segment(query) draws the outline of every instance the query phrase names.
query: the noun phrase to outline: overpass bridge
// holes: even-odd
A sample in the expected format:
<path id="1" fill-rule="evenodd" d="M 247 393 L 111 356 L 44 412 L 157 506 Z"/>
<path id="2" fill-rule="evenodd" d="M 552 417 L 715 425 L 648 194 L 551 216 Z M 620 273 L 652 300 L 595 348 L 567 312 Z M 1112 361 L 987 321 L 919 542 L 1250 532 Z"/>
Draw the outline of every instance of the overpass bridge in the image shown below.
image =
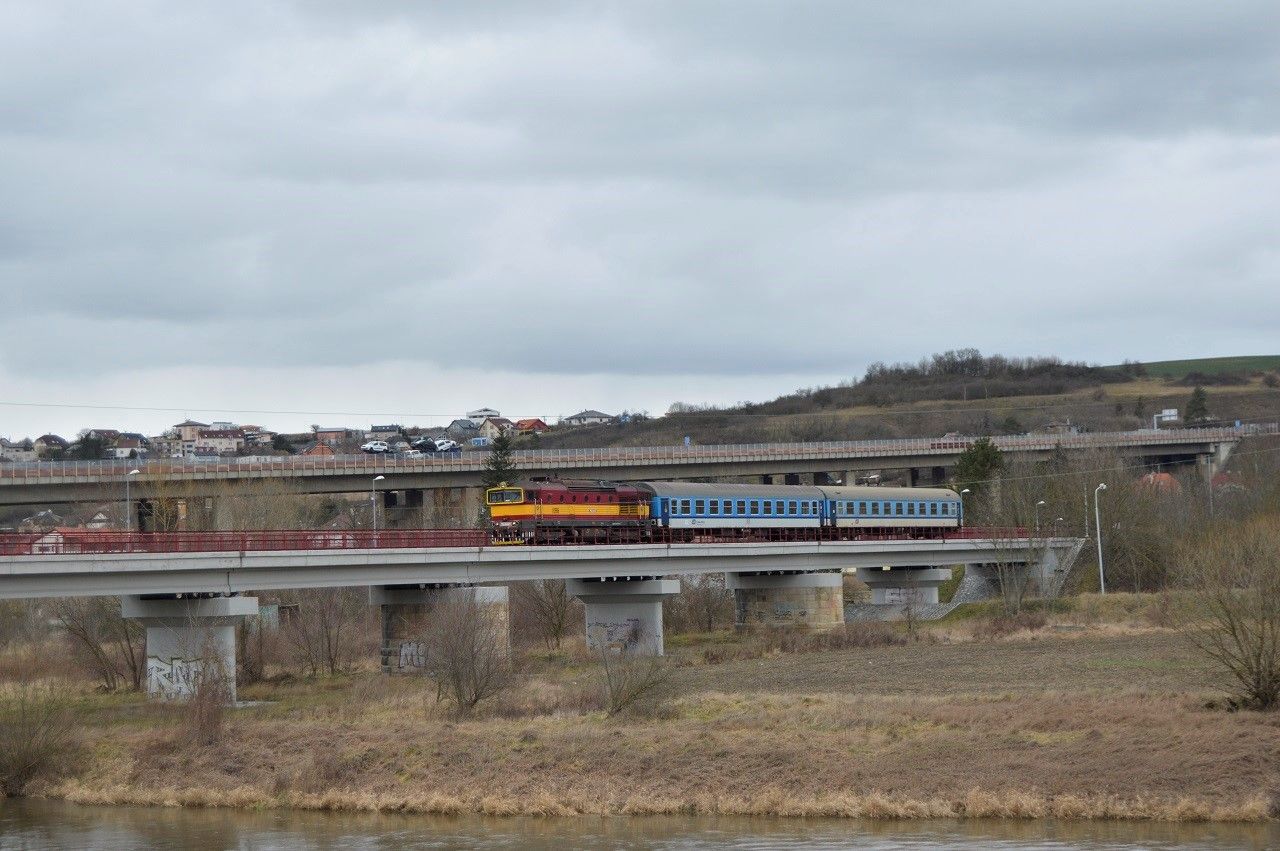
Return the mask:
<path id="1" fill-rule="evenodd" d="M 0 535 L 0 598 L 122 595 L 123 613 L 147 625 L 148 687 L 152 694 L 182 696 L 213 649 L 219 663 L 234 671 L 235 622 L 258 611 L 257 599 L 243 595 L 251 591 L 366 586 L 382 613 L 384 670 L 412 669 L 419 656 L 412 623 L 444 596 L 461 593 L 505 609 L 507 589 L 493 584 L 532 579 L 566 579 L 570 592 L 585 603 L 588 644 L 630 644 L 660 655 L 663 646 L 662 599 L 680 591 L 679 577 L 721 572 L 735 596 L 738 626 L 800 625 L 826 629 L 843 623 L 843 573 L 853 571 L 872 588 L 875 603 L 937 603 L 937 587 L 950 576 L 950 565 L 1008 566 L 1028 572 L 1045 593 L 1055 593 L 1084 543 L 1083 539 L 1039 537 L 1023 529 L 963 529 L 929 539 L 883 536 L 854 540 L 696 541 L 692 543 L 609 544 L 535 547 L 490 545 L 485 532 L 470 530 L 232 532 L 228 533 L 88 533 L 52 538 L 48 535 Z"/>
<path id="2" fill-rule="evenodd" d="M 385 475 L 384 493 L 404 492 L 408 508 L 423 505 L 423 492 L 451 488 L 478 488 L 485 471 L 485 452 L 443 453 L 413 459 L 375 455 L 210 461 L 185 460 L 44 462 L 0 465 L 0 506 L 89 502 L 119 498 L 131 470 L 139 470 L 132 485 L 141 501 L 180 489 L 183 497 L 217 497 L 231 482 L 274 481 L 290 491 L 313 494 L 368 492 L 372 476 Z M 767 477 L 802 474 L 833 474 L 847 482 L 858 470 L 909 469 L 913 485 L 921 470 L 930 470 L 935 482 L 977 438 L 938 438 L 662 447 L 526 450 L 513 452 L 514 467 L 524 476 L 555 475 L 623 481 Z M 1218 471 L 1242 437 L 1280 430 L 1272 424 L 1227 428 L 1150 430 L 1088 434 L 1003 436 L 991 438 L 1003 452 L 1040 461 L 1056 451 L 1112 451 L 1157 464 L 1198 463 L 1208 477 Z"/>

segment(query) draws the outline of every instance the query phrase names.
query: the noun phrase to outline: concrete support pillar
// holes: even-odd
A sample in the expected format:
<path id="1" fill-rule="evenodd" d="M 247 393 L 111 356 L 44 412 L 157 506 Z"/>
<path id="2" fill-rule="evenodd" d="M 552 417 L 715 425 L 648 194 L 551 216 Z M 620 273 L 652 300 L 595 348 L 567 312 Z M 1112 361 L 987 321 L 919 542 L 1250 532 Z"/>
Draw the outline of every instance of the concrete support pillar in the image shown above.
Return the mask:
<path id="1" fill-rule="evenodd" d="M 147 672 L 146 681 L 148 695 L 153 698 L 184 700 L 192 695 L 204 675 L 218 676 L 224 679 L 231 702 L 235 701 L 236 649 L 235 627 L 245 617 L 258 615 L 258 600 L 250 597 L 179 598 L 149 599 L 137 596 L 122 597 L 122 615 L 140 621 L 146 629 Z"/>
<path id="2" fill-rule="evenodd" d="M 726 588 L 733 591 L 735 599 L 735 624 L 737 628 L 796 626 L 826 630 L 844 625 L 843 578 L 840 571 L 815 573 L 726 573 Z"/>
<path id="3" fill-rule="evenodd" d="M 664 655 L 664 640 L 662 602 L 664 597 L 680 593 L 679 580 L 641 578 L 589 580 L 571 579 L 565 581 L 568 592 L 583 602 L 585 609 L 586 640 L 589 648 L 614 647 L 645 655 Z"/>
<path id="4" fill-rule="evenodd" d="M 421 639 L 433 609 L 442 602 L 464 597 L 470 598 L 498 630 L 507 636 L 506 645 L 509 650 L 510 639 L 509 589 L 504 586 L 424 585 L 418 586 L 370 586 L 370 603 L 380 607 L 382 633 L 381 666 L 383 672 L 391 674 L 415 674 L 423 672 L 427 659 L 427 649 Z"/>
<path id="5" fill-rule="evenodd" d="M 857 578 L 871 588 L 873 604 L 897 604 L 912 603 L 918 605 L 938 604 L 938 587 L 952 577 L 950 569 L 929 567 L 923 568 L 909 567 L 886 570 L 874 568 L 857 568 Z"/>

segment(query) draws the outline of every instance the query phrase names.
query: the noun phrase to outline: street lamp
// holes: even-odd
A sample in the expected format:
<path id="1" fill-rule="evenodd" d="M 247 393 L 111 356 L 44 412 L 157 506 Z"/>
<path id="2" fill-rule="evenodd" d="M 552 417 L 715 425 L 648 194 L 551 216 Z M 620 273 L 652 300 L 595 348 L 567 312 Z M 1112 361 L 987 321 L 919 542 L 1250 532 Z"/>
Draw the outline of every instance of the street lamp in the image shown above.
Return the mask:
<path id="1" fill-rule="evenodd" d="M 1097 549 L 1100 587 L 1100 593 L 1105 595 L 1105 576 L 1103 560 L 1101 526 L 1100 520 L 1099 499 L 1099 493 L 1107 488 L 1106 483 L 1100 483 L 1094 491 L 1095 515 L 1095 523 L 1097 538 Z"/>
<path id="2" fill-rule="evenodd" d="M 1064 518 L 1060 517 L 1056 517 L 1053 522 L 1053 535 L 1055 538 L 1059 537 L 1059 533 L 1060 525 L 1064 522 Z"/>
<path id="3" fill-rule="evenodd" d="M 126 532 L 132 532 L 132 513 L 130 489 L 131 477 L 140 474 L 140 470 L 133 468 L 126 476 L 125 482 L 126 488 Z"/>
<path id="4" fill-rule="evenodd" d="M 1039 511 L 1041 507 L 1047 505 L 1046 500 L 1040 500 L 1035 503 L 1035 529 L 1037 532 L 1040 530 Z"/>
<path id="5" fill-rule="evenodd" d="M 376 495 L 377 491 L 377 482 L 381 481 L 385 479 L 385 475 L 378 475 L 372 479 L 371 500 L 371 504 L 373 520 L 373 524 L 374 540 L 376 545 L 378 529 L 378 520 L 377 499 Z"/>

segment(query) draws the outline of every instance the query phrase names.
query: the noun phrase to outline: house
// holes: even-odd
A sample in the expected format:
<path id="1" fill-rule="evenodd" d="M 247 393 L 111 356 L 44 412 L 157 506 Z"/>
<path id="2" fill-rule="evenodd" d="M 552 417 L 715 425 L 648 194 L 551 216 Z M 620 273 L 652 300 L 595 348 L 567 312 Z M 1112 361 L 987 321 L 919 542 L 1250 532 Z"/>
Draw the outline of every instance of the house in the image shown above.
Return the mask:
<path id="1" fill-rule="evenodd" d="M 46 434 L 41 436 L 34 441 L 33 447 L 38 457 L 42 458 L 54 453 L 59 453 L 65 451 L 68 447 L 68 442 L 59 436 L 52 434 Z"/>
<path id="2" fill-rule="evenodd" d="M 183 451 L 183 446 L 181 438 L 174 434 L 167 433 L 163 435 L 154 436 L 147 439 L 153 454 L 161 458 L 180 457 Z"/>
<path id="3" fill-rule="evenodd" d="M 242 430 L 244 434 L 246 444 L 261 447 L 268 447 L 273 446 L 277 433 L 272 431 L 266 430 L 256 426 L 254 427 L 243 427 Z"/>
<path id="4" fill-rule="evenodd" d="M 454 420 L 446 429 L 447 434 L 456 440 L 467 439 L 477 434 L 479 425 L 468 418 Z"/>
<path id="5" fill-rule="evenodd" d="M 128 437 L 120 437 L 108 451 L 109 457 L 119 460 L 131 458 L 141 458 L 146 456 L 147 450 L 139 439 Z"/>
<path id="6" fill-rule="evenodd" d="M 334 457 L 336 453 L 332 445 L 321 441 L 317 441 L 310 444 L 297 454 L 310 457 Z"/>
<path id="7" fill-rule="evenodd" d="M 64 518 L 50 510 L 46 509 L 38 512 L 19 521 L 18 527 L 19 531 L 40 531 L 54 528 L 63 524 Z"/>
<path id="8" fill-rule="evenodd" d="M 612 421 L 614 417 L 595 410 L 585 410 L 570 417 L 564 418 L 561 422 L 566 425 L 575 426 L 592 425 L 608 423 Z"/>
<path id="9" fill-rule="evenodd" d="M 198 422 L 189 419 L 181 423 L 177 424 L 172 427 L 186 448 L 188 444 L 193 446 L 198 437 L 201 430 L 210 428 L 209 424 Z"/>
<path id="10" fill-rule="evenodd" d="M 383 440 L 389 442 L 401 436 L 403 432 L 403 426 L 396 424 L 385 424 L 381 425 L 372 425 L 369 431 L 364 434 L 367 440 Z"/>
<path id="11" fill-rule="evenodd" d="M 213 455 L 234 454 L 244 447 L 244 434 L 238 429 L 223 430 L 205 429 L 200 431 L 194 447 L 195 455 Z"/>
<path id="12" fill-rule="evenodd" d="M 240 426 L 234 423 L 226 421 L 215 421 L 209 424 L 208 428 L 212 430 L 223 431 L 229 431 L 242 428 Z"/>
<path id="13" fill-rule="evenodd" d="M 517 420 L 514 425 L 516 432 L 520 434 L 539 434 L 548 430 L 548 425 L 541 419 L 535 418 Z"/>
<path id="14" fill-rule="evenodd" d="M 333 445 L 360 439 L 362 432 L 358 430 L 345 427 L 317 427 L 313 429 L 314 436 L 317 441 Z"/>
<path id="15" fill-rule="evenodd" d="M 501 417 L 500 412 L 494 409 L 486 408 L 481 408 L 467 413 L 465 417 L 478 427 L 486 418 L 493 417 Z"/>
<path id="16" fill-rule="evenodd" d="M 30 440 L 11 442 L 0 437 L 0 461 L 6 461 L 14 463 L 22 463 L 35 461 L 38 457 L 33 444 Z"/>
<path id="17" fill-rule="evenodd" d="M 479 436 L 487 438 L 491 440 L 503 435 L 508 434 L 514 429 L 514 423 L 508 419 L 500 417 L 486 417 L 481 423 L 478 428 Z"/>

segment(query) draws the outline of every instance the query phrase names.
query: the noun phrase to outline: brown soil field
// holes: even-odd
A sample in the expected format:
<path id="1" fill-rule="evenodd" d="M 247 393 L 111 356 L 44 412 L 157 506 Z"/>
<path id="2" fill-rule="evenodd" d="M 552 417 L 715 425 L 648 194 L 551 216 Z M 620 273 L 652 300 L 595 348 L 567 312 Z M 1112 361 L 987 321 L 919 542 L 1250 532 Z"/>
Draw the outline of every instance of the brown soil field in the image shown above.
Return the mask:
<path id="1" fill-rule="evenodd" d="M 488 814 L 713 814 L 891 817 L 1135 818 L 1171 820 L 1267 820 L 1273 810 L 1280 750 L 1280 715 L 1224 711 L 1212 705 L 1218 679 L 1172 631 L 1150 630 L 1119 634 L 1079 634 L 780 655 L 723 664 L 686 664 L 675 672 L 667 699 L 610 720 L 583 699 L 596 675 L 588 659 L 570 654 L 541 664 L 523 685 L 470 720 L 456 720 L 435 702 L 435 690 L 422 681 L 361 674 L 339 679 L 249 687 L 241 696 L 270 702 L 230 712 L 221 741 L 204 747 L 193 743 L 182 710 L 121 696 L 85 697 L 82 713 L 94 743 L 85 759 L 61 780 L 45 782 L 32 792 L 84 803 L 305 808 Z M 692 662 L 697 648 L 680 649 Z"/>

